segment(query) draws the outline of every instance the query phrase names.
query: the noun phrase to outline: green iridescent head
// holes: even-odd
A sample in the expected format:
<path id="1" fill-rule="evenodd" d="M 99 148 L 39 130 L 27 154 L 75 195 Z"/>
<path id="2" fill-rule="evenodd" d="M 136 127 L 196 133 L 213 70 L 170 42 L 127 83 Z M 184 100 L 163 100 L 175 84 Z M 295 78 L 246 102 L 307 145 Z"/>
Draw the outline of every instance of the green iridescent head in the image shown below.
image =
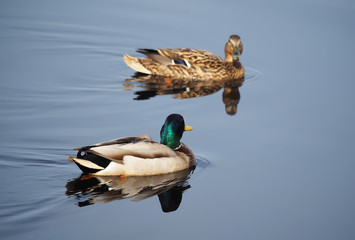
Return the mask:
<path id="1" fill-rule="evenodd" d="M 174 149 L 180 146 L 180 140 L 181 139 L 184 131 L 189 131 L 193 129 L 192 127 L 186 125 L 182 116 L 178 114 L 170 114 L 166 119 L 164 124 L 161 129 L 160 133 L 160 137 L 161 137 L 160 143 L 166 145 L 171 148 Z"/>

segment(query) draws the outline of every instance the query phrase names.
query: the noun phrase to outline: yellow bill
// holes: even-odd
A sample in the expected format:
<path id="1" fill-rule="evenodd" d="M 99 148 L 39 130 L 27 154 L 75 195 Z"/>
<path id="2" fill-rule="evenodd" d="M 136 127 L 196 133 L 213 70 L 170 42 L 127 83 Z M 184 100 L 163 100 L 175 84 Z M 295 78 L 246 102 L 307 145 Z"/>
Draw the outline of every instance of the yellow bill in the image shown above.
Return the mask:
<path id="1" fill-rule="evenodd" d="M 184 130 L 186 131 L 190 131 L 193 130 L 193 127 L 186 125 L 185 126 Z"/>

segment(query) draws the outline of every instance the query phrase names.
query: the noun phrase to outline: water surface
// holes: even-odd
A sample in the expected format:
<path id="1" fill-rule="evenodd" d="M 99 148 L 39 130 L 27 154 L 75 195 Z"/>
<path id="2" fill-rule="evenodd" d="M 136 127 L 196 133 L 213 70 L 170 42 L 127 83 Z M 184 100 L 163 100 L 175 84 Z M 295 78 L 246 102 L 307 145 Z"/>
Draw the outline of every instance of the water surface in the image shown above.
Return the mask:
<path id="1" fill-rule="evenodd" d="M 5 1 L 0 4 L 0 112 L 0 182 L 2 191 L 0 199 L 0 233 L 3 239 L 72 239 L 76 238 L 181 239 L 182 235 L 192 239 L 355 239 L 354 142 L 355 129 L 353 65 L 355 35 L 353 29 L 355 4 L 350 1 L 272 1 L 267 3 L 262 1 L 149 1 L 65 1 L 53 2 L 37 1 Z M 145 191 L 141 201 L 130 201 L 135 198 L 121 198 L 117 194 L 122 186 L 118 183 L 118 191 L 105 193 L 104 188 L 116 189 L 117 185 L 94 185 L 94 190 L 81 186 L 72 192 L 67 186 L 80 180 L 80 170 L 66 158 L 75 153 L 72 148 L 125 136 L 147 134 L 157 140 L 165 117 L 173 112 L 182 113 L 187 124 L 194 126 L 194 131 L 184 134 L 183 140 L 194 152 L 198 159 L 196 171 L 173 186 L 178 190 L 167 195 L 181 200 L 175 210 L 163 212 L 159 190 L 155 195 Z M 125 53 L 137 56 L 135 48 L 184 47 L 206 49 L 223 57 L 225 44 L 230 34 L 239 34 L 242 38 L 244 49 L 242 60 L 247 72 L 243 82 L 226 85 L 181 86 L 171 89 L 141 81 L 130 81 L 135 72 L 125 65 L 122 58 Z M 82 208 L 80 202 L 94 199 Z M 228 111 L 226 102 L 234 105 Z M 204 90 L 196 94 L 193 89 Z"/>

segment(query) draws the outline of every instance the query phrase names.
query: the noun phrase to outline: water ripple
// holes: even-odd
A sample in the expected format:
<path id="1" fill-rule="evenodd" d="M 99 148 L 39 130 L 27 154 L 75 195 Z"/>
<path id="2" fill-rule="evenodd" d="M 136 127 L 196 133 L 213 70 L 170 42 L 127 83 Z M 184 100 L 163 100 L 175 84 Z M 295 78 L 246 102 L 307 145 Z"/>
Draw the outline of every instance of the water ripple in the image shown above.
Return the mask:
<path id="1" fill-rule="evenodd" d="M 261 71 L 257 69 L 250 67 L 245 67 L 245 80 L 244 84 L 247 83 L 255 81 L 259 79 L 262 75 Z"/>

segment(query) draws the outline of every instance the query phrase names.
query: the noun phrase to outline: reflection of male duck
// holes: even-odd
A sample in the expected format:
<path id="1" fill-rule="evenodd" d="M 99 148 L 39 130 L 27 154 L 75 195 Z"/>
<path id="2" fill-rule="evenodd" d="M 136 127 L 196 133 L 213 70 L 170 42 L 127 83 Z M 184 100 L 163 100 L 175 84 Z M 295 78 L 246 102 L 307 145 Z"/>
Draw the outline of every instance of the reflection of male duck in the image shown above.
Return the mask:
<path id="1" fill-rule="evenodd" d="M 123 178 L 118 176 L 103 176 L 83 175 L 76 179 L 69 181 L 66 186 L 66 195 L 70 196 L 74 196 L 78 198 L 78 206 L 85 206 L 97 203 L 106 203 L 112 201 L 133 198 L 132 201 L 140 201 L 153 196 L 158 195 L 163 212 L 168 212 L 175 211 L 179 206 L 181 202 L 183 192 L 190 187 L 187 180 L 192 172 L 192 169 L 186 169 L 181 171 L 172 173 L 152 176 L 140 176 Z"/>
<path id="2" fill-rule="evenodd" d="M 127 83 L 125 85 L 125 89 L 131 89 L 131 82 L 139 82 L 144 84 L 140 86 L 146 90 L 137 91 L 134 93 L 138 96 L 134 100 L 145 100 L 158 95 L 164 95 L 173 94 L 178 99 L 186 99 L 205 96 L 212 94 L 223 88 L 223 100 L 227 114 L 232 115 L 236 114 L 237 110 L 237 104 L 239 103 L 240 99 L 239 87 L 243 84 L 244 78 L 227 80 L 221 80 L 215 81 L 211 80 L 207 81 L 202 81 L 188 80 L 147 75 L 135 74 L 132 79 L 126 79 Z"/>
<path id="3" fill-rule="evenodd" d="M 148 56 L 145 58 L 136 58 L 127 54 L 124 57 L 125 63 L 130 67 L 140 73 L 185 79 L 215 80 L 238 79 L 244 77 L 244 68 L 240 61 L 240 56 L 243 50 L 243 45 L 239 36 L 237 35 L 231 35 L 225 46 L 225 58 L 224 60 L 218 56 L 208 51 L 203 50 L 183 48 L 175 49 L 139 49 L 138 52 Z"/>

